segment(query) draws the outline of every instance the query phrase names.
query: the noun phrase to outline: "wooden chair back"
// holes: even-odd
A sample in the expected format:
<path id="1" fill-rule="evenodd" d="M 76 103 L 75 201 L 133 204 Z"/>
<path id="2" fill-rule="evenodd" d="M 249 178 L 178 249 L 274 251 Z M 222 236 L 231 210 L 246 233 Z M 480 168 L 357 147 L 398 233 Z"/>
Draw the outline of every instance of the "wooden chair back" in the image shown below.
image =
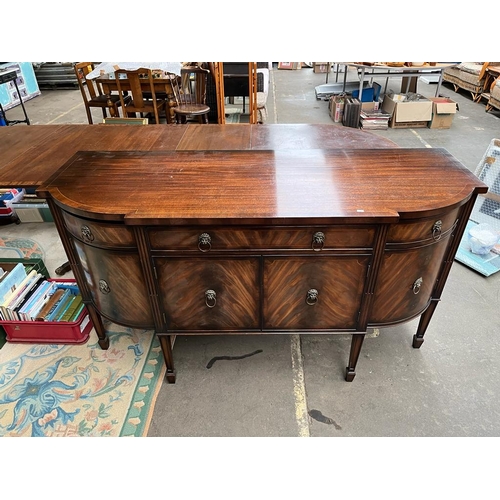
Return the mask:
<path id="1" fill-rule="evenodd" d="M 89 73 L 94 70 L 94 63 L 90 62 L 79 62 L 74 65 L 74 70 L 77 77 L 79 87 L 86 105 L 91 101 L 99 96 L 104 95 L 101 85 L 94 80 L 87 80 L 86 78 Z"/>
<path id="2" fill-rule="evenodd" d="M 119 69 L 115 71 L 115 79 L 123 111 L 124 109 L 124 116 L 129 113 L 140 113 L 142 115 L 146 113 L 154 113 L 155 119 L 155 123 L 159 124 L 159 109 L 166 106 L 165 100 L 157 99 L 155 91 L 154 82 L 151 69 L 145 68 L 140 68 L 136 70 L 123 70 Z M 130 94 L 131 100 L 127 105 L 124 94 L 127 90 Z"/>
<path id="3" fill-rule="evenodd" d="M 182 68 L 180 80 L 177 75 L 170 75 L 171 79 L 173 94 L 177 106 L 180 106 L 190 104 L 206 104 L 207 75 L 210 70 L 195 66 L 188 66 Z"/>
<path id="4" fill-rule="evenodd" d="M 185 123 L 188 116 L 197 117 L 201 123 L 208 123 L 208 114 L 211 110 L 206 104 L 207 76 L 211 71 L 197 66 L 188 66 L 181 69 L 181 77 L 173 74 L 168 75 L 170 82 L 175 103 L 173 110 L 176 115 L 178 123 Z"/>

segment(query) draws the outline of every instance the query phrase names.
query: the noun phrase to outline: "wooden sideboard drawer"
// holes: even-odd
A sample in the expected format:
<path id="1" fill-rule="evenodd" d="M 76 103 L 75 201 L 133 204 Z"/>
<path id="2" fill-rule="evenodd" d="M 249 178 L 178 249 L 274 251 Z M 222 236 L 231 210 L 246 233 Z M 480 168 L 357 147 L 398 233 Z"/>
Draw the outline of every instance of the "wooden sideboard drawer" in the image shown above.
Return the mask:
<path id="1" fill-rule="evenodd" d="M 452 230 L 458 218 L 459 208 L 457 208 L 448 213 L 433 217 L 413 222 L 403 222 L 396 224 L 390 226 L 387 237 L 387 243 L 404 243 L 422 241 L 438 241 L 446 234 Z"/>
<path id="2" fill-rule="evenodd" d="M 209 258 L 192 259 L 174 258 L 155 258 L 154 262 L 160 289 L 162 290 L 161 305 L 166 314 L 167 328 L 171 331 L 198 330 L 253 330 L 260 329 L 260 313 L 259 260 L 256 256 L 252 258 L 229 258 L 225 259 Z"/>
<path id="3" fill-rule="evenodd" d="M 70 234 L 81 241 L 92 245 L 117 248 L 136 248 L 136 243 L 133 230 L 121 224 L 117 224 L 92 221 L 74 216 L 63 211 L 62 212 L 65 224 Z"/>
<path id="4" fill-rule="evenodd" d="M 280 249 L 289 250 L 328 250 L 340 248 L 368 248 L 372 246 L 375 234 L 375 226 L 332 226 L 324 227 L 282 228 L 284 227 L 254 229 L 228 228 L 170 229 L 149 229 L 149 236 L 152 250 L 177 251 L 194 251 L 203 252 L 231 250 L 276 250 Z"/>
<path id="5" fill-rule="evenodd" d="M 309 329 L 341 329 L 345 330 L 356 329 L 364 286 L 370 260 L 370 255 L 358 256 L 336 257 L 268 257 L 264 259 L 264 329 L 281 329 L 286 330 Z"/>

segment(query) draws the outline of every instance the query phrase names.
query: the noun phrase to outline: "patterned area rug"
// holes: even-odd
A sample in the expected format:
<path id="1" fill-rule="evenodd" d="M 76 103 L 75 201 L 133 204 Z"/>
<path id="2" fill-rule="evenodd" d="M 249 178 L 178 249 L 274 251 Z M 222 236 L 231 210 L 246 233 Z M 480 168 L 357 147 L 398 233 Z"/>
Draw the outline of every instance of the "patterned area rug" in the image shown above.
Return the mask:
<path id="1" fill-rule="evenodd" d="M 31 259 L 40 258 L 44 259 L 45 255 L 39 243 L 34 240 L 27 238 L 18 238 L 0 237 L 0 258 L 8 258 L 10 257 Z"/>
<path id="2" fill-rule="evenodd" d="M 86 345 L 36 345 L 7 343 L 0 351 L 0 436 L 31 436 L 35 437 L 80 436 L 146 436 L 155 402 L 165 371 L 165 365 L 158 340 L 152 331 L 135 330 L 110 324 L 108 328 L 110 343 L 109 350 L 101 350 L 97 342 L 97 336 L 93 329 Z"/>

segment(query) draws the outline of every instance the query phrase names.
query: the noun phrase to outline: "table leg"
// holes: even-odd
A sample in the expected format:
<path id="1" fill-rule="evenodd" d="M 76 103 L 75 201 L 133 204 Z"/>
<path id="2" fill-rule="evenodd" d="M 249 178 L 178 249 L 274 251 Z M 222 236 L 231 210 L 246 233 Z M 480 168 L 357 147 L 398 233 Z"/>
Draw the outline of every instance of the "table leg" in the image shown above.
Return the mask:
<path id="1" fill-rule="evenodd" d="M 355 369 L 359 356 L 364 339 L 365 334 L 353 334 L 352 337 L 351 347 L 348 366 L 347 365 L 345 380 L 351 382 L 354 378 L 356 374 Z"/>
<path id="2" fill-rule="evenodd" d="M 364 80 L 365 73 L 365 69 L 363 66 L 361 69 L 361 75 L 359 91 L 359 101 L 362 102 L 362 95 Z"/>
<path id="3" fill-rule="evenodd" d="M 436 90 L 435 97 L 438 97 L 440 92 L 440 88 L 442 83 L 443 73 L 442 69 L 439 74 L 439 78 Z"/>
<path id="4" fill-rule="evenodd" d="M 20 102 L 25 118 L 24 122 L 28 125 L 30 125 L 30 121 L 27 114 L 22 97 L 17 84 L 17 79 L 15 79 L 14 82 L 15 87 L 18 95 L 19 97 Z"/>
<path id="5" fill-rule="evenodd" d="M 106 95 L 107 105 L 108 108 L 110 113 L 110 116 L 114 118 L 116 116 L 114 104 L 111 99 L 111 95 L 109 94 L 104 94 Z"/>
<path id="6" fill-rule="evenodd" d="M 166 378 L 168 383 L 175 383 L 176 377 L 176 373 L 175 373 L 173 357 L 171 340 L 171 336 L 162 334 L 158 336 L 159 338 L 162 351 L 167 369 L 166 374 Z"/>

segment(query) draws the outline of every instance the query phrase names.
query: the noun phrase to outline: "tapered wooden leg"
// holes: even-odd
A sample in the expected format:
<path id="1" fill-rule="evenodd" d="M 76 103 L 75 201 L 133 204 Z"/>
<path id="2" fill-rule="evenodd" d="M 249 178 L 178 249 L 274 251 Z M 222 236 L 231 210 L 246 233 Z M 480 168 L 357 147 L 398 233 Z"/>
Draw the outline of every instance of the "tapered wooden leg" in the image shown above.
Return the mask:
<path id="1" fill-rule="evenodd" d="M 159 335 L 160 344 L 162 349 L 162 351 L 167 369 L 166 374 L 166 378 L 168 383 L 175 383 L 176 375 L 174 368 L 173 356 L 171 342 L 171 336 L 167 335 Z"/>
<path id="2" fill-rule="evenodd" d="M 413 337 L 413 341 L 412 346 L 415 348 L 420 348 L 420 347 L 424 341 L 424 335 L 430 322 L 436 308 L 439 301 L 435 300 L 431 301 L 430 305 L 422 315 L 420 319 L 416 334 Z"/>
<path id="3" fill-rule="evenodd" d="M 92 305 L 87 303 L 86 306 L 93 324 L 95 330 L 98 336 L 98 342 L 101 349 L 106 350 L 109 348 L 109 338 L 102 322 L 101 316 L 97 312 Z"/>
<path id="4" fill-rule="evenodd" d="M 348 366 L 347 365 L 345 380 L 350 382 L 354 379 L 355 375 L 355 368 L 358 360 L 362 345 L 364 340 L 365 334 L 353 334 L 352 337 L 351 347 Z"/>

